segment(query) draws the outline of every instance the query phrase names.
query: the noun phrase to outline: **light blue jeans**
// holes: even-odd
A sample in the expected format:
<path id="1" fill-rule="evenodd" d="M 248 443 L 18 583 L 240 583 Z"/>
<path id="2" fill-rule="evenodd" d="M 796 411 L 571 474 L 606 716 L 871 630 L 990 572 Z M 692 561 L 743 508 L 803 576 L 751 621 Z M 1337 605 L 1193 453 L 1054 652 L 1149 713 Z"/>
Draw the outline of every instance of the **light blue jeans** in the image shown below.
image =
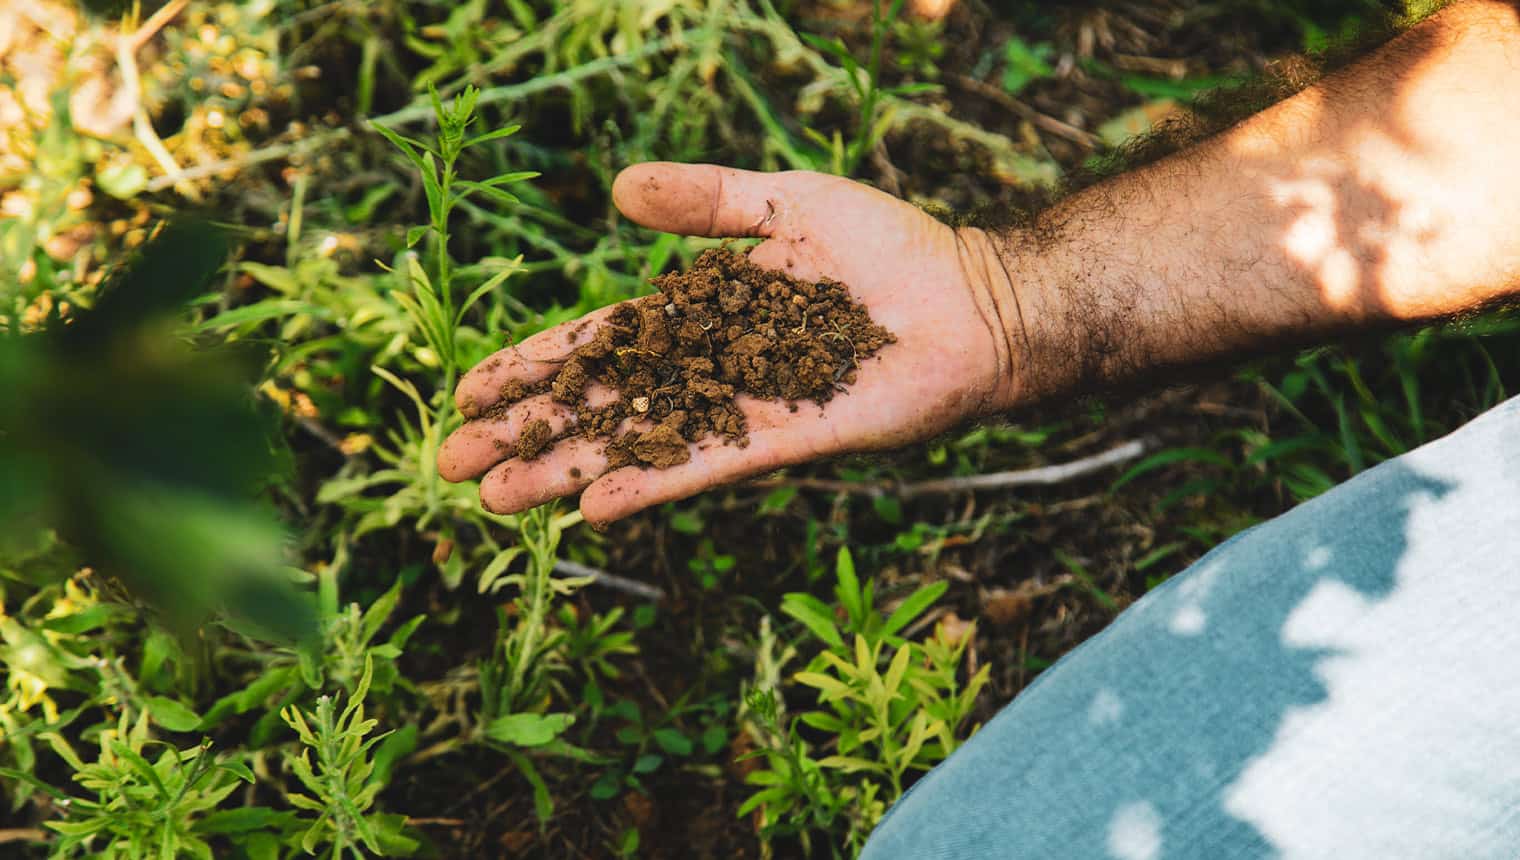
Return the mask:
<path id="1" fill-rule="evenodd" d="M 1119 860 L 1270 858 L 1513 860 L 1520 857 L 1520 404 L 1517 397 L 1450 435 L 1371 470 L 1284 515 L 1236 536 L 1132 606 L 1101 633 L 1059 661 L 890 810 L 864 850 L 865 860 L 944 860 L 948 858 L 1115 858 Z"/>

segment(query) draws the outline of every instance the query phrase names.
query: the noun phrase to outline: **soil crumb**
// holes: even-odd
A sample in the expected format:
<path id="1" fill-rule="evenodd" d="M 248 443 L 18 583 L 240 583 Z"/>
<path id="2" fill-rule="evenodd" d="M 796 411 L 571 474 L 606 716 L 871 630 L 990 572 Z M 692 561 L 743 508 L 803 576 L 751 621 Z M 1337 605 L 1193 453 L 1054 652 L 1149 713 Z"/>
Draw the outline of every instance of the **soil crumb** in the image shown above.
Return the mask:
<path id="1" fill-rule="evenodd" d="M 562 403 L 574 404 L 579 400 L 584 391 L 588 381 L 588 375 L 584 361 L 577 356 L 567 361 L 555 378 L 551 387 L 553 399 Z"/>
<path id="2" fill-rule="evenodd" d="M 516 456 L 524 460 L 531 460 L 535 458 L 552 444 L 554 435 L 551 425 L 545 419 L 535 419 L 527 424 L 521 434 L 517 443 L 515 452 Z"/>
<path id="3" fill-rule="evenodd" d="M 743 393 L 762 399 L 824 403 L 855 381 L 860 363 L 897 338 L 872 320 L 865 308 L 853 300 L 844 284 L 828 279 L 810 283 L 751 263 L 747 257 L 721 248 L 702 252 L 690 270 L 660 276 L 652 280 L 659 293 L 620 305 L 590 339 L 575 348 L 554 379 L 530 386 L 512 381 L 502 387 L 503 400 L 492 411 L 502 411 L 521 398 L 549 391 L 555 401 L 575 407 L 576 421 L 564 434 L 605 439 L 610 468 L 632 465 L 666 469 L 690 461 L 689 443 L 713 435 L 733 444 L 747 445 L 747 427 L 733 397 Z M 541 420 L 529 424 L 517 446 L 517 455 L 529 460 L 554 442 L 548 423 Z M 585 399 L 586 388 L 595 382 L 617 393 L 614 401 L 594 408 Z M 623 425 L 629 418 L 638 419 L 642 428 L 630 430 Z"/>

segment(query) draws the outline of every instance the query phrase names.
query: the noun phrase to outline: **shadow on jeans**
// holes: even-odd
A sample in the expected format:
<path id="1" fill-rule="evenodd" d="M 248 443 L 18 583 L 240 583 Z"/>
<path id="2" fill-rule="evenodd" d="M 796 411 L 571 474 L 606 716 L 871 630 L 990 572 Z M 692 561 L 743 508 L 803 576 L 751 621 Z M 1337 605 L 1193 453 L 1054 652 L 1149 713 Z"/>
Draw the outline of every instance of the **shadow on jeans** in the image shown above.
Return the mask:
<path id="1" fill-rule="evenodd" d="M 1411 516 L 1438 508 L 1455 484 L 1417 472 L 1403 461 L 1393 460 L 1328 494 L 1230 540 L 1140 601 L 1110 627 L 1048 670 L 949 760 L 921 780 L 883 822 L 865 857 L 1110 857 L 1122 859 L 1281 857 L 1276 814 L 1300 800 L 1272 796 L 1283 785 L 1264 757 L 1313 723 L 1315 712 L 1347 705 L 1359 720 L 1377 718 L 1342 698 L 1363 682 L 1350 676 L 1343 691 L 1335 676 L 1382 643 L 1357 641 L 1353 631 L 1401 586 L 1400 566 L 1409 551 Z M 1329 759 L 1289 749 L 1291 767 L 1313 769 Z M 1329 772 L 1322 779 L 1294 780 L 1295 790 L 1337 777 Z"/>

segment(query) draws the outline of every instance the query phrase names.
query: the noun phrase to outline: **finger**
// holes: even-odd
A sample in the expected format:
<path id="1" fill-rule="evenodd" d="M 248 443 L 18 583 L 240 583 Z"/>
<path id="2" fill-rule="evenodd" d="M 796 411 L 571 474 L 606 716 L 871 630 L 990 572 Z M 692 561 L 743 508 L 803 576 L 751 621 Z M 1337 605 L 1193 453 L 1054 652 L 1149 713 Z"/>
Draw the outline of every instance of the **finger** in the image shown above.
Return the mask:
<path id="1" fill-rule="evenodd" d="M 576 407 L 556 402 L 550 395 L 536 395 L 515 404 L 499 415 L 469 422 L 450 435 L 441 446 L 437 459 L 438 472 L 445 480 L 456 482 L 478 477 L 494 465 L 515 455 L 515 448 L 525 427 L 537 419 L 548 422 L 551 433 L 557 437 L 576 423 Z M 617 399 L 616 391 L 597 385 L 586 390 L 586 404 L 596 408 Z"/>
<path id="2" fill-rule="evenodd" d="M 615 179 L 612 191 L 615 204 L 625 216 L 646 227 L 667 232 L 714 237 L 769 237 L 787 214 L 786 198 L 782 193 L 778 174 L 748 171 L 708 164 L 683 164 L 668 162 L 648 162 L 627 167 Z"/>
<path id="3" fill-rule="evenodd" d="M 482 478 L 480 486 L 480 502 L 485 509 L 495 514 L 508 514 L 520 512 L 557 498 L 579 492 L 605 471 L 607 464 L 603 441 L 572 438 L 559 441 L 550 451 L 533 460 L 511 459 L 494 467 Z"/>
<path id="4" fill-rule="evenodd" d="M 531 384 L 554 376 L 574 349 L 592 339 L 603 322 L 619 305 L 611 305 L 538 333 L 517 344 L 500 350 L 478 364 L 464 375 L 455 389 L 456 406 L 467 419 L 479 416 L 502 399 L 502 388 L 509 381 Z"/>
<path id="5" fill-rule="evenodd" d="M 580 507 L 586 521 L 596 525 L 605 524 L 654 505 L 685 498 L 708 488 L 777 469 L 808 458 L 815 449 L 799 436 L 799 430 L 778 428 L 751 433 L 746 448 L 711 440 L 691 446 L 691 460 L 685 464 L 661 470 L 632 466 L 618 469 L 600 477 L 586 489 L 581 498 Z"/>

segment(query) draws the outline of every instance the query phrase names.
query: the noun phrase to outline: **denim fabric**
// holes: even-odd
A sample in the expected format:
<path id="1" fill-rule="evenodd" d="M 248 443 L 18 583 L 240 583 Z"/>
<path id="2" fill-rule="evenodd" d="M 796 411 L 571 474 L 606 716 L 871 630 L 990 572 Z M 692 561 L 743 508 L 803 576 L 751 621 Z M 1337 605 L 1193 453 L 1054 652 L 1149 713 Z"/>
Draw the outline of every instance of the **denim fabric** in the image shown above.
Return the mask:
<path id="1" fill-rule="evenodd" d="M 890 810 L 864 850 L 866 860 L 943 860 L 947 858 L 1115 858 L 1119 860 L 1275 858 L 1515 860 L 1520 857 L 1520 404 L 1517 397 L 1446 437 L 1370 470 L 1334 490 L 1227 542 L 1123 612 L 1107 629 L 1058 662 Z"/>

